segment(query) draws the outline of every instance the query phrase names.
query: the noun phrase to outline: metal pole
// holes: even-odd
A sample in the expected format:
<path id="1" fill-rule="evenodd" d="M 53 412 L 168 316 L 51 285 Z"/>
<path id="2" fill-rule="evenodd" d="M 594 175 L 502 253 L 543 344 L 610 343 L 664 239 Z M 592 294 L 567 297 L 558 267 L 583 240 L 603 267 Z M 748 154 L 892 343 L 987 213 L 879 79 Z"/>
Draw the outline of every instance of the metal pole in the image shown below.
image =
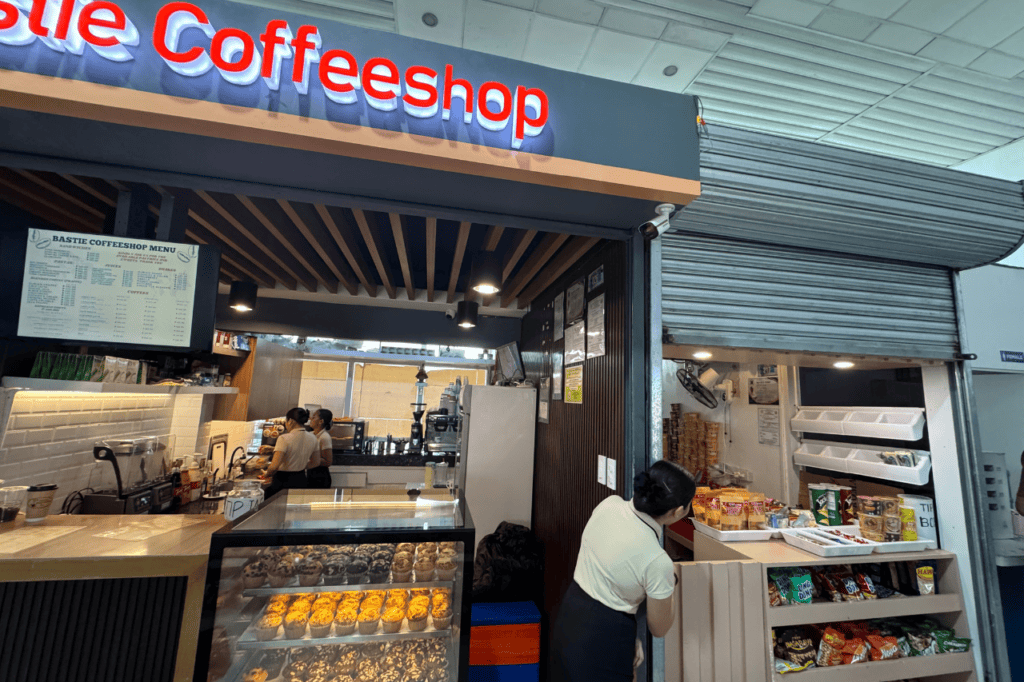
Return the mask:
<path id="1" fill-rule="evenodd" d="M 649 465 L 664 458 L 662 432 L 663 406 L 662 364 L 662 303 L 661 296 L 662 284 L 661 261 L 662 255 L 661 238 L 648 243 L 648 267 L 647 288 L 648 310 L 648 331 L 647 335 L 648 357 L 647 367 L 648 373 L 649 399 L 648 427 L 649 437 Z M 650 642 L 650 682 L 665 682 L 665 639 L 651 637 Z"/>

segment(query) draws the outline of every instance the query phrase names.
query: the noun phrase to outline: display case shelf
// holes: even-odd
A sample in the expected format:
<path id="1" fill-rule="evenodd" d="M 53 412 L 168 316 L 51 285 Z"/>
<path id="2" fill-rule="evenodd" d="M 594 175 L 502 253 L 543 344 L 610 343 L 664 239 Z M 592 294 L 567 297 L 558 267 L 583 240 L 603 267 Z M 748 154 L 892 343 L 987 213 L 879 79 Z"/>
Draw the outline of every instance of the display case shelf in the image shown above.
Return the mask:
<path id="1" fill-rule="evenodd" d="M 958 673 L 967 673 L 973 670 L 973 653 L 952 653 L 929 656 L 905 658 L 885 661 L 868 662 L 841 666 L 814 668 L 794 674 L 783 675 L 773 674 L 773 681 L 778 682 L 791 682 L 795 679 L 799 682 L 886 682 L 908 678 L 916 679 L 948 675 Z"/>
<path id="2" fill-rule="evenodd" d="M 372 583 L 356 585 L 319 585 L 310 587 L 292 586 L 277 588 L 269 587 L 253 588 L 243 590 L 243 597 L 270 596 L 277 594 L 288 594 L 334 592 L 363 592 L 375 590 L 414 589 L 427 589 L 442 588 L 453 589 L 455 585 L 454 580 L 445 581 L 394 583 Z"/>
<path id="3" fill-rule="evenodd" d="M 288 639 L 284 638 L 283 630 L 277 639 L 262 641 L 257 640 L 255 634 L 255 625 L 250 625 L 239 638 L 236 645 L 238 649 L 264 649 L 301 647 L 327 645 L 387 642 L 434 638 L 445 638 L 454 635 L 451 627 L 441 630 L 435 629 L 430 623 L 424 631 L 411 631 L 405 622 L 398 633 L 385 633 L 381 630 L 371 635 L 354 634 L 345 636 L 332 636 L 321 638 L 315 638 L 308 634 L 299 639 Z"/>
<path id="4" fill-rule="evenodd" d="M 827 603 L 770 607 L 767 614 L 768 626 L 775 627 L 841 622 L 956 612 L 963 610 L 963 602 L 960 594 L 940 594 L 926 596 L 867 600 L 855 602 Z"/>

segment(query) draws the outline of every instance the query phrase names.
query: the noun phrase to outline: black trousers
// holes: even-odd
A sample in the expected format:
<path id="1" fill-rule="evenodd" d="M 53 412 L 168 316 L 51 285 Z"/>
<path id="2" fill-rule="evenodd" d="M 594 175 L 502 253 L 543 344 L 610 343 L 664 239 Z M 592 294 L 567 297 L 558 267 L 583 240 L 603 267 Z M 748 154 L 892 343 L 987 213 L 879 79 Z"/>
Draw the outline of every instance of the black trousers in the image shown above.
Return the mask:
<path id="1" fill-rule="evenodd" d="M 330 470 L 328 466 L 318 466 L 308 470 L 306 471 L 308 483 L 306 487 L 314 489 L 329 489 L 332 487 Z"/>
<path id="2" fill-rule="evenodd" d="M 574 581 L 566 592 L 554 628 L 552 648 L 552 680 L 563 682 L 632 682 L 634 673 L 633 663 L 635 654 L 636 620 L 635 615 L 613 610 L 591 597 Z"/>
<path id="3" fill-rule="evenodd" d="M 268 499 L 279 492 L 286 489 L 302 489 L 307 488 L 307 481 L 306 472 L 304 470 L 295 472 L 279 471 L 274 474 L 271 484 L 265 491 L 265 498 Z"/>

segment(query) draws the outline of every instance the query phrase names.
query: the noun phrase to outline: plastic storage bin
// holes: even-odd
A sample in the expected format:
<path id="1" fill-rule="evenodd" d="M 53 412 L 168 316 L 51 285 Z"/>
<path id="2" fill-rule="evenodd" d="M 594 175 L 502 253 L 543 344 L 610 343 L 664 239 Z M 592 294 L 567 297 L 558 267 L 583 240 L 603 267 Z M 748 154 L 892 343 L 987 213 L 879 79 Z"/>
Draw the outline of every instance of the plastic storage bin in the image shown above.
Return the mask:
<path id="1" fill-rule="evenodd" d="M 848 408 L 822 407 L 809 408 L 799 407 L 797 413 L 791 421 L 791 429 L 795 432 L 806 432 L 909 441 L 919 440 L 923 435 L 925 421 L 924 408 L 879 408 L 857 407 Z"/>
<path id="2" fill-rule="evenodd" d="M 859 448 L 854 445 L 845 446 L 821 442 L 805 441 L 794 451 L 793 458 L 796 465 L 811 467 L 833 471 L 856 474 L 904 484 L 920 486 L 928 483 L 931 467 L 930 453 L 922 451 L 915 451 L 918 457 L 918 464 L 914 467 L 904 467 L 885 464 L 880 458 L 881 449 Z"/>

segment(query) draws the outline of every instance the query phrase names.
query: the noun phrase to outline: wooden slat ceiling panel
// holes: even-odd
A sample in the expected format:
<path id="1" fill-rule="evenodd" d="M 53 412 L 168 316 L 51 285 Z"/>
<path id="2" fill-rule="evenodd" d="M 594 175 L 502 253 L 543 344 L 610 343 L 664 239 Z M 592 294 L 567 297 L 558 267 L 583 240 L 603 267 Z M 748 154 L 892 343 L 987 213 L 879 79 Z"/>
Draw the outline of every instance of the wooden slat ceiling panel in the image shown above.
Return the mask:
<path id="1" fill-rule="evenodd" d="M 490 306 L 524 308 L 599 241 L 594 239 L 510 227 L 368 211 L 357 207 L 318 205 L 278 198 L 226 194 L 192 189 L 136 185 L 127 180 L 106 179 L 0 167 L 0 199 L 33 214 L 62 230 L 101 233 L 111 229 L 120 191 L 142 191 L 149 208 L 151 226 L 155 226 L 165 193 L 174 196 L 175 206 L 186 205 L 189 217 L 185 239 L 190 243 L 216 246 L 222 252 L 221 282 L 253 280 L 262 287 L 296 289 L 364 296 L 453 304 L 462 297 Z M 496 252 L 503 261 L 503 286 L 501 294 L 484 298 L 468 289 L 474 257 L 485 252 Z"/>

